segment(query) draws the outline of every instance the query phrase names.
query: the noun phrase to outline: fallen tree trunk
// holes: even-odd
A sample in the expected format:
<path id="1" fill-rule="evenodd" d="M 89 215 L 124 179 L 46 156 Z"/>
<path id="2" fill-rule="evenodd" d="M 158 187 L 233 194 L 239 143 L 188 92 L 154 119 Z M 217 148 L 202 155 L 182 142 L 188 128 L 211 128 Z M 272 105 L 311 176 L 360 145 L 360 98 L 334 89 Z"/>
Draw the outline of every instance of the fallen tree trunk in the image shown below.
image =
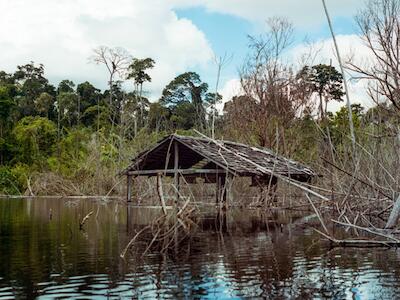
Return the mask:
<path id="1" fill-rule="evenodd" d="M 392 209 L 388 220 L 385 226 L 385 229 L 390 229 L 395 227 L 399 218 L 400 214 L 400 194 L 394 204 Z"/>
<path id="2" fill-rule="evenodd" d="M 90 211 L 81 221 L 79 225 L 80 230 L 82 230 L 85 223 L 90 217 L 93 213 L 93 211 Z"/>
<path id="3" fill-rule="evenodd" d="M 344 226 L 351 227 L 357 229 L 362 230 L 375 235 L 390 239 L 400 244 L 400 240 L 390 234 L 383 233 L 378 231 L 377 229 L 373 229 L 356 225 L 355 224 L 345 223 L 335 220 L 332 219 L 331 221 L 337 224 Z"/>
<path id="4" fill-rule="evenodd" d="M 347 246 L 372 247 L 383 246 L 392 247 L 400 245 L 400 242 L 389 240 L 391 241 L 385 240 L 376 240 L 354 239 L 350 239 L 340 240 L 330 236 L 314 228 L 314 232 L 315 231 L 326 238 L 331 242 L 340 246 Z"/>

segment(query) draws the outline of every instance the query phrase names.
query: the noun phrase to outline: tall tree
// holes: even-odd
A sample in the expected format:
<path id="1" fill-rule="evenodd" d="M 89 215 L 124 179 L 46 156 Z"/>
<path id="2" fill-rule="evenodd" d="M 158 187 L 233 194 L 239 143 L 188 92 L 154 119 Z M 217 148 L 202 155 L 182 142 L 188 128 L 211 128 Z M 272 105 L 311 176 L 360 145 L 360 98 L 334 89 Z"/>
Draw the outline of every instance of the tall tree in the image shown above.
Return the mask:
<path id="1" fill-rule="evenodd" d="M 398 112 L 400 112 L 400 27 L 400 2 L 397 0 L 370 0 L 356 17 L 356 21 L 360 30 L 361 38 L 368 50 L 370 54 L 368 63 L 357 61 L 355 57 L 350 59 L 347 65 L 350 70 L 355 72 L 359 75 L 354 77 L 368 81 L 368 95 L 378 104 L 384 101 L 389 101 Z"/>
<path id="2" fill-rule="evenodd" d="M 215 89 L 214 98 L 210 101 L 209 101 L 211 105 L 210 107 L 211 121 L 211 136 L 214 140 L 215 136 L 215 123 L 216 117 L 218 114 L 218 112 L 216 108 L 216 104 L 220 102 L 222 99 L 218 93 L 219 84 L 222 70 L 225 65 L 232 59 L 232 56 L 230 57 L 229 58 L 225 52 L 224 56 L 214 57 L 214 62 L 217 68 L 217 72 Z"/>
<path id="3" fill-rule="evenodd" d="M 157 133 L 161 130 L 169 130 L 170 124 L 169 122 L 171 113 L 169 109 L 164 106 L 159 102 L 149 103 L 149 114 L 148 119 L 149 127 L 151 130 L 155 130 Z"/>
<path id="4" fill-rule="evenodd" d="M 2 138 L 7 125 L 12 125 L 9 123 L 11 120 L 11 115 L 12 111 L 16 108 L 17 104 L 15 100 L 16 93 L 16 88 L 10 75 L 4 72 L 0 72 L 0 116 L 1 120 L 0 129 L 0 138 Z"/>
<path id="5" fill-rule="evenodd" d="M 194 107 L 195 113 L 194 123 L 197 128 L 204 129 L 206 120 L 206 111 L 205 109 L 206 101 L 214 98 L 209 96 L 208 89 L 208 84 L 201 81 L 200 76 L 194 72 L 187 72 L 178 76 L 173 80 L 164 88 L 160 102 L 167 107 L 175 107 L 184 102 L 189 102 Z"/>
<path id="6" fill-rule="evenodd" d="M 110 116 L 110 120 L 113 126 L 116 118 L 116 113 L 113 109 L 114 87 L 117 87 L 116 82 L 117 79 L 116 76 L 123 78 L 132 56 L 124 49 L 119 47 L 114 48 L 110 48 L 105 46 L 101 46 L 93 50 L 94 54 L 89 59 L 96 64 L 101 64 L 105 66 L 108 72 L 109 76 L 108 82 L 109 88 L 108 94 L 109 102 L 109 108 L 111 112 Z"/>
<path id="7" fill-rule="evenodd" d="M 55 124 L 46 118 L 28 116 L 20 120 L 13 129 L 13 133 L 17 146 L 17 154 L 16 159 L 18 161 L 30 164 L 35 163 L 40 163 L 52 154 L 56 141 L 57 133 Z"/>
<path id="8" fill-rule="evenodd" d="M 138 98 L 137 102 L 139 106 L 140 114 L 140 126 L 144 125 L 143 119 L 144 113 L 144 102 L 142 101 L 143 83 L 147 82 L 151 82 L 151 77 L 146 71 L 154 67 L 155 62 L 152 58 L 148 58 L 142 59 L 134 58 L 132 62 L 129 66 L 128 69 L 127 79 L 133 79 L 135 86 L 135 93 Z M 135 126 L 135 134 L 137 134 L 137 126 Z"/>
<path id="9" fill-rule="evenodd" d="M 103 96 L 102 95 L 99 89 L 95 88 L 92 84 L 87 81 L 77 85 L 76 89 L 76 93 L 77 93 L 80 99 L 80 105 L 81 109 L 82 121 L 85 126 L 91 126 L 96 124 L 99 119 L 99 114 L 106 111 L 106 107 L 101 102 Z"/>
<path id="10" fill-rule="evenodd" d="M 70 81 L 72 80 L 62 80 L 59 84 L 57 88 L 57 92 L 58 94 L 63 93 L 69 93 L 74 92 L 75 86 L 74 82 Z"/>
<path id="11" fill-rule="evenodd" d="M 79 96 L 74 92 L 64 92 L 57 95 L 57 105 L 58 117 L 60 126 L 66 126 L 71 127 L 77 124 L 79 115 L 78 111 L 79 101 Z"/>
<path id="12" fill-rule="evenodd" d="M 100 90 L 95 87 L 90 83 L 87 81 L 77 85 L 76 90 L 77 93 L 80 97 L 81 101 L 81 105 L 82 111 L 85 111 L 88 107 L 92 106 L 97 105 L 101 98 L 101 95 Z"/>
<path id="13" fill-rule="evenodd" d="M 256 135 L 259 145 L 267 147 L 274 147 L 277 140 L 284 146 L 283 139 L 278 139 L 277 133 L 283 136 L 285 129 L 290 128 L 291 124 L 309 99 L 306 93 L 300 93 L 300 85 L 298 85 L 296 75 L 293 71 L 293 66 L 286 63 L 282 58 L 285 52 L 291 44 L 293 39 L 293 26 L 286 19 L 278 18 L 273 18 L 268 21 L 270 29 L 267 33 L 258 37 L 250 37 L 250 50 L 246 60 L 240 71 L 241 85 L 244 97 L 232 103 L 235 105 L 244 105 L 247 98 L 249 107 L 256 105 L 253 115 L 243 117 L 246 118 L 251 118 L 251 131 L 249 127 L 248 129 L 252 136 Z M 238 108 L 233 111 L 238 111 L 243 110 Z M 244 111 L 248 111 L 247 107 Z"/>
<path id="14" fill-rule="evenodd" d="M 43 92 L 36 98 L 34 102 L 36 111 L 41 115 L 46 117 L 49 118 L 49 113 L 53 110 L 54 104 L 54 97 L 49 94 L 45 92 Z"/>
<path id="15" fill-rule="evenodd" d="M 319 112 L 321 120 L 325 117 L 327 109 L 328 102 L 332 100 L 341 101 L 344 94 L 343 89 L 343 79 L 342 74 L 337 71 L 335 67 L 328 65 L 323 64 L 319 64 L 311 67 L 305 66 L 301 72 L 300 76 L 304 81 L 310 85 L 311 91 L 317 93 L 319 100 Z"/>
<path id="16" fill-rule="evenodd" d="M 47 79 L 44 76 L 44 67 L 41 63 L 37 66 L 32 62 L 22 66 L 18 66 L 16 71 L 13 76 L 19 87 L 18 107 L 20 107 L 20 111 L 23 116 L 30 115 L 35 115 L 38 113 L 35 109 L 35 99 L 39 97 L 41 93 L 45 92 L 52 96 L 55 96 L 55 88 L 49 84 Z"/>

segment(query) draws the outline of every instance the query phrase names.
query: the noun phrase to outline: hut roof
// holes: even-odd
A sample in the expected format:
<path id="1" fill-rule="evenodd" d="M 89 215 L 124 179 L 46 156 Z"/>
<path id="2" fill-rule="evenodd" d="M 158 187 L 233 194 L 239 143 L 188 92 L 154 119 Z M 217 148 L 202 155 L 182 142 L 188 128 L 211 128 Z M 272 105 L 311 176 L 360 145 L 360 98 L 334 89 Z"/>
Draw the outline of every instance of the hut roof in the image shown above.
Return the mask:
<path id="1" fill-rule="evenodd" d="M 173 168 L 174 154 L 174 147 L 171 146 L 173 141 L 177 141 L 179 148 L 179 169 L 186 169 L 202 171 L 211 170 L 220 170 L 231 173 L 238 176 L 261 176 L 273 174 L 277 174 L 287 176 L 297 180 L 304 181 L 319 175 L 310 168 L 302 164 L 287 158 L 278 155 L 268 149 L 227 141 L 177 135 L 173 134 L 166 137 L 161 140 L 152 148 L 141 153 L 133 159 L 131 165 L 123 171 L 123 175 L 133 171 L 140 171 L 147 170 L 147 173 L 135 173 L 141 175 L 154 175 L 151 171 L 169 170 Z"/>

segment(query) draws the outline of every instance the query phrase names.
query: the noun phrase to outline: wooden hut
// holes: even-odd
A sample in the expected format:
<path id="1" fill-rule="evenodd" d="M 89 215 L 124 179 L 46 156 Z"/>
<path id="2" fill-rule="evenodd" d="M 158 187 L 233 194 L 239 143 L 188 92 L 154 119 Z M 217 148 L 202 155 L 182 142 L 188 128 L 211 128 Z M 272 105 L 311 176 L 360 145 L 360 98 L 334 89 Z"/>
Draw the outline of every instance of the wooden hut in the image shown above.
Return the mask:
<path id="1" fill-rule="evenodd" d="M 126 169 L 121 172 L 127 176 L 127 201 L 131 202 L 132 192 L 132 178 L 138 176 L 169 176 L 174 177 L 174 183 L 178 190 L 180 177 L 184 177 L 186 182 L 193 184 L 198 177 L 204 178 L 206 183 L 217 183 L 217 201 L 225 201 L 228 191 L 226 187 L 233 177 L 251 177 L 253 185 L 276 185 L 278 178 L 286 177 L 296 181 L 305 182 L 318 175 L 310 168 L 290 159 L 274 154 L 271 150 L 228 141 L 216 140 L 172 134 L 159 141 L 154 147 L 139 154 Z"/>

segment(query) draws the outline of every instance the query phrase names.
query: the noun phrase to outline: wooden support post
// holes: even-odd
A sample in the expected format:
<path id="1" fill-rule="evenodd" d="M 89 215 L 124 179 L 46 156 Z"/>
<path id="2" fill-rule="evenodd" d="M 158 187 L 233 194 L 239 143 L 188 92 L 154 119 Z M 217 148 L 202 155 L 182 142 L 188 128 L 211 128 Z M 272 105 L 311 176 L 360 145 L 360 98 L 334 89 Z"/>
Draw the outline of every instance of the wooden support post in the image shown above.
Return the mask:
<path id="1" fill-rule="evenodd" d="M 179 165 L 179 146 L 177 141 L 175 139 L 174 144 L 174 182 L 176 190 L 174 215 L 175 222 L 177 222 L 177 215 L 179 208 L 178 209 L 179 195 L 179 178 L 180 174 L 178 173 Z M 178 234 L 178 226 L 175 226 L 174 234 L 175 254 L 178 254 L 178 239 L 179 241 Z"/>
<path id="2" fill-rule="evenodd" d="M 226 198 L 226 187 L 225 189 L 226 176 L 225 174 L 221 174 L 220 176 L 218 173 L 216 180 L 216 204 L 220 206 L 221 202 L 225 202 Z"/>
<path id="3" fill-rule="evenodd" d="M 278 183 L 278 178 L 276 178 L 275 175 L 272 179 L 268 193 L 268 195 L 272 202 L 277 202 L 277 194 L 276 194 Z"/>
<path id="4" fill-rule="evenodd" d="M 132 213 L 131 208 L 128 204 L 126 207 L 127 211 L 127 217 L 126 224 L 127 228 L 126 226 L 127 233 L 130 233 L 131 224 L 132 216 L 131 217 Z"/>
<path id="5" fill-rule="evenodd" d="M 219 176 L 218 174 L 214 175 L 216 176 L 216 182 L 215 180 L 216 185 L 216 189 L 215 196 L 216 205 L 220 204 L 219 203 L 220 193 L 220 187 Z"/>
<path id="6" fill-rule="evenodd" d="M 132 199 L 132 175 L 127 175 L 127 202 L 130 203 Z"/>
<path id="7" fill-rule="evenodd" d="M 174 141 L 174 182 L 176 189 L 175 205 L 176 209 L 178 207 L 179 195 L 179 175 L 178 171 L 179 167 L 179 146 L 177 141 Z"/>
<path id="8" fill-rule="evenodd" d="M 224 205 L 226 209 L 231 202 L 233 201 L 232 189 L 233 181 L 233 175 L 231 174 L 227 174 L 225 182 L 225 189 L 224 187 L 225 192 Z"/>
<path id="9" fill-rule="evenodd" d="M 274 176 L 267 176 L 269 177 L 262 178 L 258 180 L 256 179 L 259 189 L 260 189 L 259 202 L 260 206 L 262 203 L 267 209 L 271 204 L 272 202 L 276 202 L 276 197 L 277 181 L 278 179 Z"/>
<path id="10" fill-rule="evenodd" d="M 227 222 L 227 215 L 225 210 L 219 209 L 217 213 L 216 219 L 216 223 L 215 223 L 217 228 L 216 229 L 221 232 L 227 232 L 227 227 L 228 229 Z"/>

